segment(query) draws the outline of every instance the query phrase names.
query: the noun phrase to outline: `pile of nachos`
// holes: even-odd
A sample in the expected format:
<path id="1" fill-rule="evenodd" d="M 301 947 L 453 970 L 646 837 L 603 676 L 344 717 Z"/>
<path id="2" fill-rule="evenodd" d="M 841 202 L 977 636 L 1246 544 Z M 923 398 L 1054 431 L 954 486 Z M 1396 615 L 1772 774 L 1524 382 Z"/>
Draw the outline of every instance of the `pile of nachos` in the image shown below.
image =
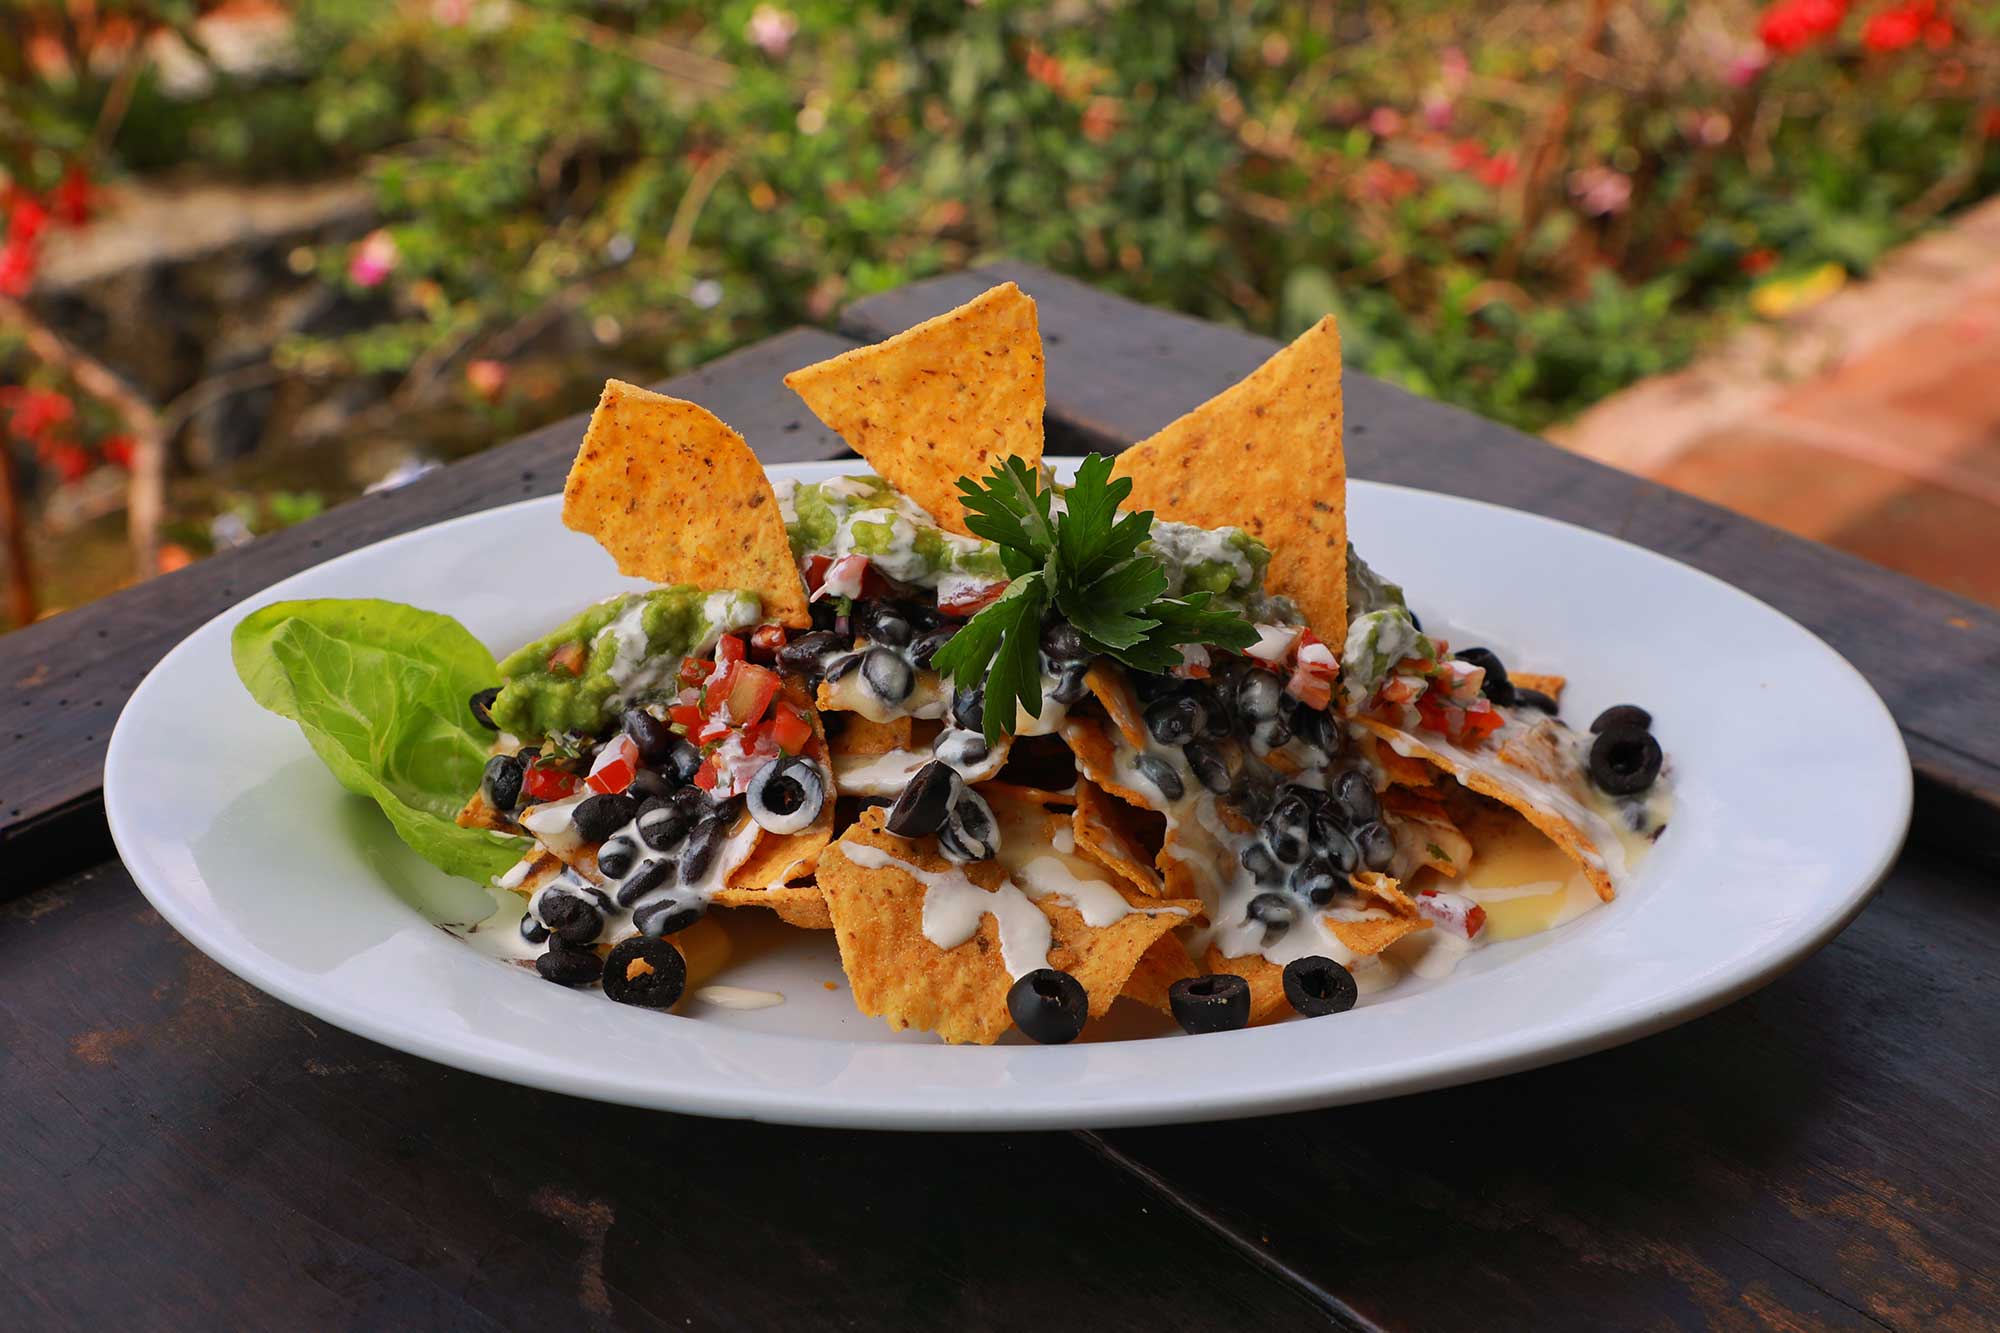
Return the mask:
<path id="1" fill-rule="evenodd" d="M 741 437 L 701 406 L 610 381 L 565 484 L 562 517 L 653 588 L 598 601 L 505 658 L 467 706 L 491 749 L 455 823 L 506 837 L 523 855 L 490 881 L 527 901 L 518 932 L 541 976 L 646 1007 L 671 1008 L 726 953 L 727 913 L 760 909 L 803 931 L 830 931 L 859 1011 L 957 1043 L 1074 1040 L 1124 996 L 1198 1034 L 1342 1011 L 1396 970 L 1384 953 L 1467 952 L 1493 933 L 1474 881 L 1483 856 L 1529 839 L 1563 862 L 1593 900 L 1609 901 L 1670 812 L 1668 765 L 1644 708 L 1620 704 L 1579 732 L 1560 719 L 1561 677 L 1509 671 L 1495 653 L 1428 635 L 1400 590 L 1348 546 L 1339 334 L 1325 319 L 1234 386 L 1122 453 L 1052 470 L 1043 464 L 1044 360 L 1034 301 L 1010 283 L 893 338 L 796 371 L 784 380 L 868 468 L 818 482 L 771 480 Z"/>

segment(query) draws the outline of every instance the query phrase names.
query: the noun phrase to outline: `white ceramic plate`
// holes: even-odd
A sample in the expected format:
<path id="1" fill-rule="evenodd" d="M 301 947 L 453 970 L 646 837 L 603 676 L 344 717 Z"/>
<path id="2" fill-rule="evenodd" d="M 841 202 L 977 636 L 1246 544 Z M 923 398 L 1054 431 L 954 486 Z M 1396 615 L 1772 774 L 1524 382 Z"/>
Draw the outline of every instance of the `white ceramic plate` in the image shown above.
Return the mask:
<path id="1" fill-rule="evenodd" d="M 784 994 L 785 1004 L 752 1012 L 695 1005 L 688 1016 L 654 1014 L 548 984 L 438 928 L 487 916 L 497 893 L 446 877 L 402 847 L 372 805 L 339 789 L 293 725 L 255 706 L 230 666 L 228 634 L 245 612 L 275 599 L 382 596 L 453 615 L 502 654 L 594 599 L 630 586 L 593 541 L 562 528 L 554 496 L 479 513 L 370 546 L 283 581 L 199 629 L 160 663 L 130 699 L 111 741 L 104 784 L 111 830 L 133 877 L 162 916 L 206 954 L 262 990 L 354 1033 L 454 1066 L 564 1093 L 677 1111 L 819 1125 L 921 1129 L 1068 1127 L 1193 1120 L 1276 1112 L 1396 1095 L 1530 1068 L 1649 1034 L 1740 997 L 1822 946 L 1859 910 L 1899 849 L 1909 818 L 1912 774 L 1896 727 L 1869 685 L 1833 651 L 1786 617 L 1716 580 L 1631 545 L 1520 512 L 1394 487 L 1355 482 L 1348 505 L 1353 540 L 1376 568 L 1404 585 L 1427 627 L 1461 644 L 1488 642 L 1514 667 L 1567 673 L 1566 717 L 1586 720 L 1614 701 L 1648 706 L 1678 777 L 1672 824 L 1619 900 L 1551 933 L 1476 950 L 1454 976 L 1429 984 L 1410 977 L 1345 1015 L 1232 1033 L 1039 1046 L 948 1047 L 921 1033 L 896 1034 L 853 1010 L 829 933 L 763 928 L 764 946 L 723 980 Z M 841 465 L 794 465 L 773 473 L 818 480 Z"/>

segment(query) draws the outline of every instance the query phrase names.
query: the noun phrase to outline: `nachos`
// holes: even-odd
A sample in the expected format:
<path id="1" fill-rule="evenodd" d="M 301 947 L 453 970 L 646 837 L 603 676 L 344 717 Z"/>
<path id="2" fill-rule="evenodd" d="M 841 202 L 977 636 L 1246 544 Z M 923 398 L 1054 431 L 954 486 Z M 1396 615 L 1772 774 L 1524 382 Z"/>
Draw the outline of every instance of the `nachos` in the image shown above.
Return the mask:
<path id="1" fill-rule="evenodd" d="M 504 659 L 471 704 L 489 751 L 455 824 L 513 840 L 520 858 L 493 880 L 527 900 L 518 933 L 545 978 L 664 1008 L 721 965 L 717 911 L 766 910 L 796 929 L 830 931 L 860 1011 L 955 1042 L 991 1043 L 1013 1028 L 1040 1042 L 1070 1041 L 1126 997 L 1200 1033 L 1341 1010 L 1410 969 L 1433 976 L 1484 942 L 1548 927 L 1616 894 L 1671 809 L 1663 755 L 1644 709 L 1621 705 L 1580 734 L 1560 720 L 1561 677 L 1509 671 L 1495 653 L 1428 633 L 1402 593 L 1348 545 L 1338 333 L 1325 320 L 1238 384 L 1117 458 L 1087 458 L 1062 482 L 1042 465 L 1043 361 L 1033 302 L 1010 284 L 886 342 L 795 372 L 785 381 L 874 468 L 816 482 L 770 481 L 741 438 L 702 408 L 614 382 L 607 387 L 564 491 L 563 518 L 655 587 L 598 601 Z"/>

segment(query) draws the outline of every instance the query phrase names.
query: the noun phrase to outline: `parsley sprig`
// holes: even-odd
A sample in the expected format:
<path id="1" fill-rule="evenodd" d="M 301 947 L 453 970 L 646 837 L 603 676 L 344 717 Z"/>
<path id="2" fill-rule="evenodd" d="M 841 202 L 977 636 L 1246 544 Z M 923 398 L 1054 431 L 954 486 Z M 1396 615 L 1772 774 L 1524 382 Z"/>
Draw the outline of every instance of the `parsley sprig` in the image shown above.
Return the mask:
<path id="1" fill-rule="evenodd" d="M 1152 530 L 1152 511 L 1120 513 L 1118 507 L 1133 489 L 1129 478 L 1111 479 L 1112 460 L 1093 453 L 1080 464 L 1061 513 L 1053 510 L 1054 489 L 1043 489 L 1040 471 L 1013 457 L 1004 458 L 982 482 L 962 477 L 957 482 L 971 532 L 996 543 L 1010 583 L 1005 593 L 975 616 L 935 654 L 934 668 L 956 682 L 985 681 L 983 731 L 990 744 L 1012 731 L 1017 705 L 1033 717 L 1041 717 L 1040 633 L 1043 614 L 1052 607 L 1081 633 L 1089 650 L 1144 672 L 1163 673 L 1181 661 L 1180 645 L 1206 643 L 1239 650 L 1257 641 L 1255 627 L 1234 611 L 1209 609 L 1210 593 L 1197 591 L 1179 599 L 1165 597 L 1169 582 L 1158 560 L 1138 549 Z"/>

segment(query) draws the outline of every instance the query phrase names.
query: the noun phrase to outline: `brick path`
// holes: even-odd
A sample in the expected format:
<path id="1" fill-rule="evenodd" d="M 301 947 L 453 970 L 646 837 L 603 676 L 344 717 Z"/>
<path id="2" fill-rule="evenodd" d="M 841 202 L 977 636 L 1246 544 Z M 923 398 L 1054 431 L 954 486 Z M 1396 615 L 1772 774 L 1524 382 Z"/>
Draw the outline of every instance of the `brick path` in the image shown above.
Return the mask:
<path id="1" fill-rule="evenodd" d="M 1895 252 L 1872 278 L 1791 319 L 1745 331 L 1683 372 L 1646 381 L 1601 403 L 1551 437 L 1577 451 L 2000 607 L 2000 199 L 1964 213 L 1951 227 Z"/>

